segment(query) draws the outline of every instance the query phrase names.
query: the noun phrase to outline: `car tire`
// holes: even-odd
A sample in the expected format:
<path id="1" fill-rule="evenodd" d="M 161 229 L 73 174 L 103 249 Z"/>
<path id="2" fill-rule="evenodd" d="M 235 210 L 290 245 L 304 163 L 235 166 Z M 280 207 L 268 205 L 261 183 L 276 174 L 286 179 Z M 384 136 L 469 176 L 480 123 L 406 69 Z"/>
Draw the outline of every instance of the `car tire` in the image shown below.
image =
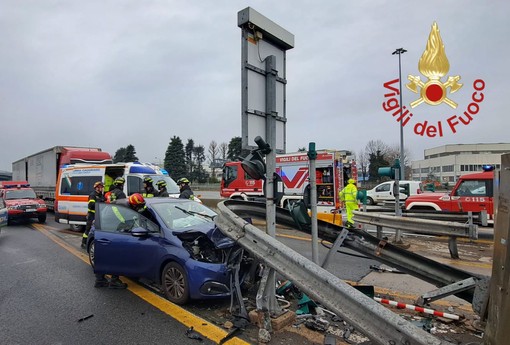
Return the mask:
<path id="1" fill-rule="evenodd" d="M 46 214 L 38 216 L 38 222 L 41 223 L 41 224 L 46 222 Z"/>
<path id="2" fill-rule="evenodd" d="M 84 226 L 76 224 L 70 224 L 69 226 L 72 231 L 77 232 L 83 232 L 84 230 Z"/>
<path id="3" fill-rule="evenodd" d="M 164 268 L 162 274 L 161 283 L 161 287 L 164 294 L 167 299 L 176 304 L 182 305 L 188 302 L 189 298 L 189 285 L 186 270 L 182 266 L 175 262 L 169 262 Z"/>
<path id="4" fill-rule="evenodd" d="M 370 197 L 367 197 L 367 205 L 375 205 L 375 204 L 374 200 Z"/>
<path id="5" fill-rule="evenodd" d="M 95 243 L 93 239 L 89 241 L 89 245 L 87 250 L 91 267 L 94 269 L 95 251 Z"/>

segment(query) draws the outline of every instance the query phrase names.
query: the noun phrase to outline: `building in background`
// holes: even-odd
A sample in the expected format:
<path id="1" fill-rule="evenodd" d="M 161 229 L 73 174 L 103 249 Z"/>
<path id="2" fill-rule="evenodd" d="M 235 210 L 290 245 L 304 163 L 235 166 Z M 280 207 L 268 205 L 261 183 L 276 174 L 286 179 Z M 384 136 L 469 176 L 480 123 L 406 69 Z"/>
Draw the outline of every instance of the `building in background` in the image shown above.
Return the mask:
<path id="1" fill-rule="evenodd" d="M 498 170 L 500 167 L 502 154 L 510 152 L 510 143 L 479 143 L 477 144 L 454 144 L 441 146 L 424 150 L 424 160 L 412 161 L 412 180 L 436 180 L 451 185 L 455 183 L 459 176 L 473 172 L 482 171 L 482 166 L 487 164 L 494 165 Z"/>
<path id="2" fill-rule="evenodd" d="M 0 170 L 0 181 L 8 181 L 12 180 L 12 172 L 11 172 Z"/>

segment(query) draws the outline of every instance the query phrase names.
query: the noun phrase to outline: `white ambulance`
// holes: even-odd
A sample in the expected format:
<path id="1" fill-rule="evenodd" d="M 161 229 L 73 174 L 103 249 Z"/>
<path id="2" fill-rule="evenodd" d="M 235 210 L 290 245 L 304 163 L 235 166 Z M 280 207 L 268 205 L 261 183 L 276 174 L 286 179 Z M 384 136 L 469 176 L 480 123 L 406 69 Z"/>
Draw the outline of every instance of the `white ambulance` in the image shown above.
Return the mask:
<path id="1" fill-rule="evenodd" d="M 167 184 L 167 190 L 171 197 L 179 198 L 179 188 L 174 180 L 157 168 L 148 165 L 135 162 L 133 163 L 101 164 L 90 165 L 80 164 L 71 165 L 60 169 L 56 187 L 55 198 L 55 221 L 64 224 L 69 224 L 72 230 L 79 231 L 86 225 L 86 219 L 88 207 L 88 197 L 93 191 L 93 186 L 95 182 L 100 181 L 104 183 L 106 191 L 112 181 L 118 177 L 123 177 L 126 181 L 124 187 L 124 191 L 127 196 L 137 193 L 141 193 L 143 189 L 143 179 L 150 176 L 154 182 L 154 187 L 159 180 L 164 180 Z"/>

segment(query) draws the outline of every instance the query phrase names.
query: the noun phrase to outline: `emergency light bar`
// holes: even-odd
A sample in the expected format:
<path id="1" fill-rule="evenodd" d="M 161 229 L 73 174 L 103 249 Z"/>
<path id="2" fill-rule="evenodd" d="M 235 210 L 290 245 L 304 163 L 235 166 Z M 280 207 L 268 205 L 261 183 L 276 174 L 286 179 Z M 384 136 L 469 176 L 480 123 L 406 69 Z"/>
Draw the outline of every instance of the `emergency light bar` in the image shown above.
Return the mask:
<path id="1" fill-rule="evenodd" d="M 489 172 L 494 170 L 495 169 L 494 165 L 482 165 L 482 170 L 485 172 Z"/>
<path id="2" fill-rule="evenodd" d="M 16 180 L 12 181 L 0 181 L 0 188 L 5 188 L 3 189 L 12 188 L 23 188 L 30 187 L 30 184 L 25 180 Z"/>

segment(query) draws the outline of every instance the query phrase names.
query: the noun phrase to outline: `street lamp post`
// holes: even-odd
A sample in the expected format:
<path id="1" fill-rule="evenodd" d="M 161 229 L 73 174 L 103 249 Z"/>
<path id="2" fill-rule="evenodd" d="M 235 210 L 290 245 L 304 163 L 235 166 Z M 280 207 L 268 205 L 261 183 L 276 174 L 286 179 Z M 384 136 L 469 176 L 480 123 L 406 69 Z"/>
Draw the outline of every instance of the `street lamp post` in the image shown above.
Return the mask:
<path id="1" fill-rule="evenodd" d="M 400 111 L 400 180 L 404 180 L 404 166 L 405 168 L 404 159 L 404 148 L 403 127 L 402 104 L 402 92 L 401 69 L 401 54 L 402 54 L 408 51 L 403 48 L 398 48 L 391 54 L 394 55 L 398 54 L 399 60 L 399 93 L 400 101 L 399 99 Z"/>

